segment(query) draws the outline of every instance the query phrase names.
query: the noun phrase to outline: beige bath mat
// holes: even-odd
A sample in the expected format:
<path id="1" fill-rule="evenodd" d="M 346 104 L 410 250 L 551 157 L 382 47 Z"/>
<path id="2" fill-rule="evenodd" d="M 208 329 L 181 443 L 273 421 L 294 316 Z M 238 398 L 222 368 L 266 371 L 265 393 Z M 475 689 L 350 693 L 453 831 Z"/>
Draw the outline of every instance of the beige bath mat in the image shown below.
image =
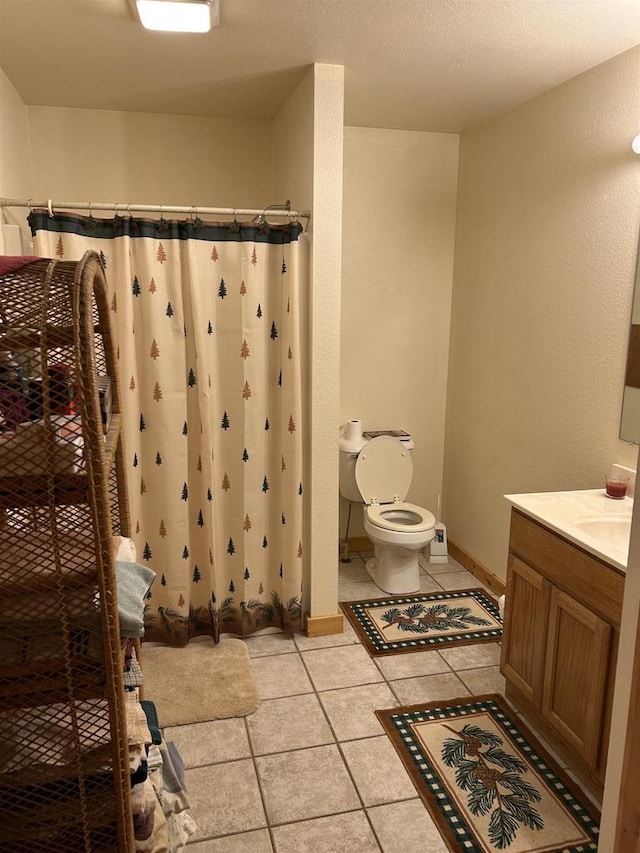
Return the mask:
<path id="1" fill-rule="evenodd" d="M 193 642 L 182 648 L 143 645 L 141 663 L 144 677 L 143 684 L 143 697 L 154 702 L 161 727 L 187 724 L 248 715 L 257 709 L 260 700 L 246 643 L 238 639 L 223 639 L 216 645 L 208 641 Z"/>

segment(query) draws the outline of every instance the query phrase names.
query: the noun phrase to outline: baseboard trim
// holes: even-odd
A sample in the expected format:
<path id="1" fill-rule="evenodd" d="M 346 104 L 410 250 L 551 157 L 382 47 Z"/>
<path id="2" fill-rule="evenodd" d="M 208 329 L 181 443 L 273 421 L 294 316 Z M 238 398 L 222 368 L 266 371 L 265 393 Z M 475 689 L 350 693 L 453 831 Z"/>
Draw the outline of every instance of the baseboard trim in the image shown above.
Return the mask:
<path id="1" fill-rule="evenodd" d="M 341 612 L 334 615 L 317 616 L 315 617 L 305 614 L 306 624 L 306 635 L 309 637 L 317 637 L 343 633 L 344 626 L 344 618 Z"/>
<path id="2" fill-rule="evenodd" d="M 504 581 L 497 576 L 485 566 L 476 560 L 467 552 L 449 539 L 448 542 L 448 549 L 451 556 L 493 592 L 499 596 L 505 593 L 506 586 Z"/>

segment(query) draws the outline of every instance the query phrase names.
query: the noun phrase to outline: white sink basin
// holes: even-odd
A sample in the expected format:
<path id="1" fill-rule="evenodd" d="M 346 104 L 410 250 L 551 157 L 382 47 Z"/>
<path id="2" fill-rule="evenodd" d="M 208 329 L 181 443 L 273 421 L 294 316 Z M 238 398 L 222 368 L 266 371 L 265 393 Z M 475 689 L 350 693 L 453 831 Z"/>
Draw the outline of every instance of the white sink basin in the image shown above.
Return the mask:
<path id="1" fill-rule="evenodd" d="M 571 526 L 581 532 L 618 550 L 628 550 L 630 537 L 631 519 L 631 513 L 627 514 L 613 514 L 602 516 L 588 516 L 572 519 Z"/>

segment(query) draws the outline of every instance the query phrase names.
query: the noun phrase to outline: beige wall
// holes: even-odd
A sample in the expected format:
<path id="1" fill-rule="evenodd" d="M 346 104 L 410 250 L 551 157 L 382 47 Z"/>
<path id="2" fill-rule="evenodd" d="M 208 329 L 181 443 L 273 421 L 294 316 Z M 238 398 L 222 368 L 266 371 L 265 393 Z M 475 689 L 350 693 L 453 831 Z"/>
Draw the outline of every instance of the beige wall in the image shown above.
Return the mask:
<path id="1" fill-rule="evenodd" d="M 416 447 L 413 455 L 414 475 L 408 500 L 435 511 L 437 496 L 441 492 L 445 426 L 445 404 L 453 262 L 458 154 L 458 135 L 347 127 L 345 131 L 344 172 L 344 215 L 340 399 L 340 424 L 359 417 L 365 429 L 404 428 L 414 436 Z M 349 536 L 363 535 L 361 512 L 352 513 Z M 340 533 L 344 536 L 346 525 L 346 504 L 343 500 Z"/>
<path id="2" fill-rule="evenodd" d="M 509 510 L 502 494 L 601 487 L 607 466 L 616 460 L 635 467 L 636 448 L 619 441 L 618 434 L 640 215 L 640 163 L 629 147 L 640 128 L 640 49 L 633 49 L 485 125 L 462 135 L 446 426 L 444 515 L 449 537 L 498 575 L 505 576 Z"/>
<path id="3" fill-rule="evenodd" d="M 13 198 L 30 198 L 33 194 L 29 125 L 27 108 L 10 81 L 0 67 L 0 197 Z M 0 222 L 8 222 L 17 224 L 17 220 L 9 216 L 3 218 L 0 211 Z M 5 251 L 1 228 L 0 230 L 0 253 Z M 25 225 L 23 229 L 26 238 L 28 230 Z"/>
<path id="4" fill-rule="evenodd" d="M 265 121 L 161 115 L 125 112 L 43 107 L 29 107 L 33 157 L 34 189 L 35 196 L 72 201 L 92 201 L 235 207 L 251 207 L 271 204 L 273 195 L 272 144 L 272 124 Z"/>

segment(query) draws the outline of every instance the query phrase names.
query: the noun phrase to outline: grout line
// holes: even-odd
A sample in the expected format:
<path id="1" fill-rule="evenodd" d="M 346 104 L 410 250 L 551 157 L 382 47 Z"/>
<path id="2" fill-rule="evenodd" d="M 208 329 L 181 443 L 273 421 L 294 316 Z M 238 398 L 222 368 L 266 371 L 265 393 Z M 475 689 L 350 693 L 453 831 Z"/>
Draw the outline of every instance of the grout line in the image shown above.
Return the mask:
<path id="1" fill-rule="evenodd" d="M 275 851 L 275 844 L 268 812 L 266 804 L 265 796 L 259 772 L 256 757 L 247 719 L 248 714 L 244 719 L 245 729 L 248 741 L 257 784 L 261 800 L 267 829 L 269 833 L 271 847 Z"/>
<path id="2" fill-rule="evenodd" d="M 329 692 L 327 691 L 318 691 L 313 684 L 316 698 L 328 725 L 333 735 L 337 749 L 355 792 L 361 804 L 361 808 L 370 827 L 379 849 L 382 853 L 382 847 L 368 814 L 367 809 L 354 777 L 348 763 L 339 739 L 327 712 L 320 698 L 320 692 Z M 302 663 L 306 670 L 309 678 L 313 685 L 312 678 L 301 655 Z M 344 688 L 335 688 L 339 690 Z M 381 682 L 374 682 L 377 684 Z"/>

